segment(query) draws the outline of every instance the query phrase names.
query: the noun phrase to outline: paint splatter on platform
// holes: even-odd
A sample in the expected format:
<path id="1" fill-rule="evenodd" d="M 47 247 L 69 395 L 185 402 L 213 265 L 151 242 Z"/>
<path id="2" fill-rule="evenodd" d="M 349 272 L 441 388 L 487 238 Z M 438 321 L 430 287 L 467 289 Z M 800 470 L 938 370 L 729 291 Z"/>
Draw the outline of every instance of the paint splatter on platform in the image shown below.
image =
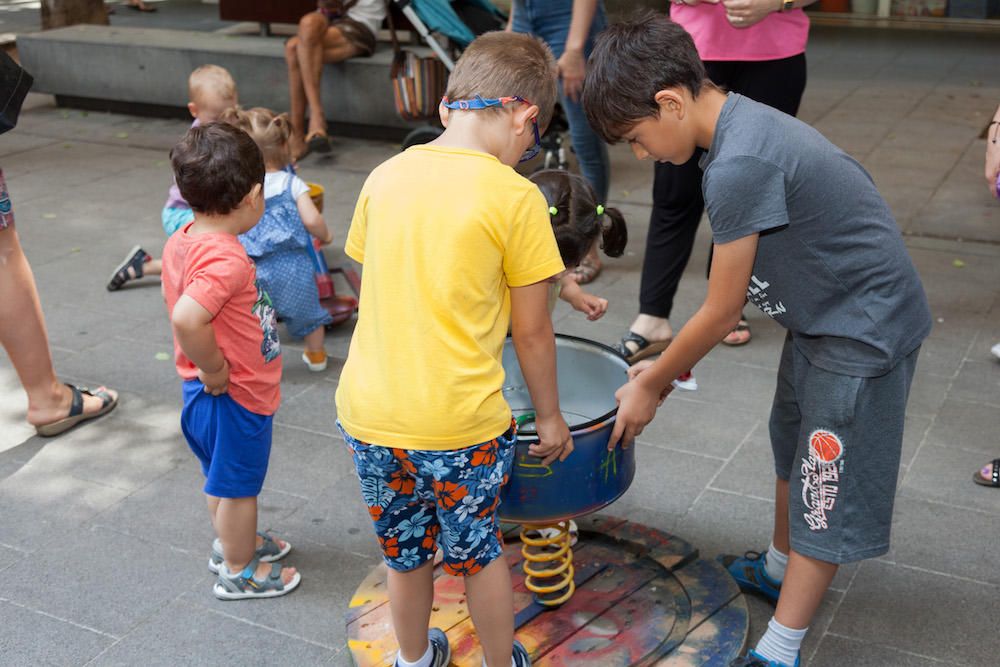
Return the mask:
<path id="1" fill-rule="evenodd" d="M 718 563 L 700 558 L 696 549 L 680 538 L 642 525 L 603 515 L 579 520 L 580 540 L 573 550 L 579 588 L 567 603 L 555 609 L 541 608 L 525 588 L 520 547 L 516 530 L 508 532 L 505 554 L 511 567 L 517 623 L 516 636 L 526 646 L 536 666 L 573 665 L 687 667 L 724 667 L 744 649 L 749 621 L 746 603 L 735 583 Z M 379 566 L 361 583 L 352 600 L 346 617 L 348 642 L 355 663 L 361 667 L 392 666 L 396 650 L 387 601 L 384 564 Z M 459 667 L 480 667 L 481 653 L 466 604 L 463 580 L 445 575 L 438 568 L 435 581 L 435 604 L 430 623 L 445 630 L 452 647 L 452 665 Z"/>

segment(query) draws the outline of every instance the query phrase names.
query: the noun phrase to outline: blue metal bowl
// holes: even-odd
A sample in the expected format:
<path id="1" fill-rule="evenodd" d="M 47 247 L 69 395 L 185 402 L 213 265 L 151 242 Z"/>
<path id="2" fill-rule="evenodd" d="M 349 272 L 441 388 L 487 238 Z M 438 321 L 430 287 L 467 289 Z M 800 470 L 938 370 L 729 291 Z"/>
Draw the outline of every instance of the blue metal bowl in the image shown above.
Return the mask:
<path id="1" fill-rule="evenodd" d="M 615 391 L 627 381 L 628 363 L 612 348 L 588 340 L 560 334 L 556 336 L 557 372 L 561 408 L 574 440 L 574 451 L 565 461 L 543 466 L 540 459 L 529 454 L 528 446 L 538 441 L 533 422 L 524 419 L 534 413 L 511 339 L 506 342 L 503 354 L 503 364 L 506 375 L 503 391 L 516 419 L 521 416 L 516 453 L 510 479 L 502 492 L 499 514 L 504 520 L 521 523 L 552 523 L 592 513 L 610 504 L 626 492 L 633 480 L 635 469 L 635 448 L 606 450 L 617 412 Z"/>

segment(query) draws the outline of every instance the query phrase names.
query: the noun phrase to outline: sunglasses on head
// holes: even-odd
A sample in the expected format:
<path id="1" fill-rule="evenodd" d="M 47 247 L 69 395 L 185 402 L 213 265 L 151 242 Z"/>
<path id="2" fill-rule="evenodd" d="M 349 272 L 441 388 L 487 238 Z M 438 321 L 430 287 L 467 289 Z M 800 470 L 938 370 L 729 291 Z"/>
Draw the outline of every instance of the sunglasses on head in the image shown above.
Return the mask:
<path id="1" fill-rule="evenodd" d="M 511 96 L 496 98 L 484 98 L 478 95 L 474 98 L 469 100 L 461 100 L 449 101 L 447 97 L 442 98 L 442 103 L 446 108 L 454 110 L 475 110 L 493 107 L 503 107 L 506 103 L 516 102 L 531 105 L 529 101 L 519 96 Z M 531 147 L 520 157 L 519 162 L 525 162 L 537 156 L 541 149 L 540 135 L 536 118 L 532 118 L 535 145 Z"/>

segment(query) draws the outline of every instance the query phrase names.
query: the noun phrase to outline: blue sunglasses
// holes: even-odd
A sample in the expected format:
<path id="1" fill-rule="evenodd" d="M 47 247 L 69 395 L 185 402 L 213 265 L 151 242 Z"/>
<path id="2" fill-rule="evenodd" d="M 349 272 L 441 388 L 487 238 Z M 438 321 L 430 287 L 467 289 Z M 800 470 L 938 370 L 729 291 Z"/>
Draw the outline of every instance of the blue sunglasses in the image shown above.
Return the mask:
<path id="1" fill-rule="evenodd" d="M 446 108 L 456 110 L 477 110 L 492 107 L 503 107 L 506 103 L 517 102 L 532 105 L 529 101 L 519 96 L 512 96 L 497 98 L 487 98 L 477 95 L 474 99 L 449 101 L 447 97 L 442 97 L 442 103 Z M 541 148 L 540 135 L 536 118 L 532 119 L 535 144 L 522 155 L 518 162 L 524 162 L 530 160 L 539 154 Z"/>

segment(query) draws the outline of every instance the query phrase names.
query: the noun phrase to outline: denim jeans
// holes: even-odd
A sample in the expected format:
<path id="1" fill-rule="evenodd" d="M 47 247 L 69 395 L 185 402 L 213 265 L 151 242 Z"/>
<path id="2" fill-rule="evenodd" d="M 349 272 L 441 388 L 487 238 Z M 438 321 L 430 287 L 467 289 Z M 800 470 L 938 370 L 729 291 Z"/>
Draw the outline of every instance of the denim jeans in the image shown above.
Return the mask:
<path id="1" fill-rule="evenodd" d="M 568 120 L 572 142 L 583 175 L 595 190 L 599 202 L 604 203 L 607 199 L 610 175 L 610 164 L 607 147 L 591 128 L 581 105 L 572 101 L 564 94 L 560 82 L 560 99 Z M 548 44 L 557 59 L 563 54 L 572 16 L 573 0 L 514 0 L 514 16 L 513 31 L 533 34 Z M 607 25 L 603 3 L 599 3 L 592 22 L 590 34 L 584 48 L 585 57 L 589 57 L 595 38 Z"/>

